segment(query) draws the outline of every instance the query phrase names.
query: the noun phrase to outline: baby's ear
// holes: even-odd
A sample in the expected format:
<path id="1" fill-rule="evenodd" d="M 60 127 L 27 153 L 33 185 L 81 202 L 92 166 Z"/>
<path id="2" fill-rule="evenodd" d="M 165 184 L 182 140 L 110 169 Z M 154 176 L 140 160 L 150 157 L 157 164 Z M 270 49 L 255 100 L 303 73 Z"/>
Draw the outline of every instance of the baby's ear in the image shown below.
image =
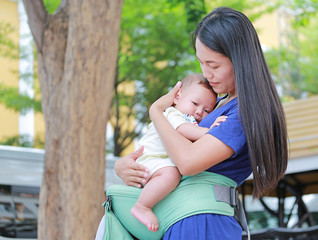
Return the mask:
<path id="1" fill-rule="evenodd" d="M 180 99 L 182 94 L 182 90 L 180 89 L 176 95 L 174 100 L 174 104 L 177 104 Z"/>

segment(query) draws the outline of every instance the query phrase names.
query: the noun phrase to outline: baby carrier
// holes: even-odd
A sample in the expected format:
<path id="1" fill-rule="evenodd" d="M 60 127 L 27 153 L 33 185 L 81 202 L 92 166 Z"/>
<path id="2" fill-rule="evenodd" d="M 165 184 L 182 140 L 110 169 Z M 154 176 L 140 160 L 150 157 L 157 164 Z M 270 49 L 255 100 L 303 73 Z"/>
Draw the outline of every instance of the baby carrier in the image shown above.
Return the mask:
<path id="1" fill-rule="evenodd" d="M 111 185 L 107 190 L 107 200 L 103 205 L 105 208 L 105 227 L 104 240 L 109 240 L 113 239 L 120 240 L 131 240 L 136 238 L 142 240 L 157 240 L 161 239 L 170 226 L 176 222 L 186 217 L 197 214 L 208 213 L 212 213 L 230 216 L 238 215 L 241 225 L 249 237 L 249 231 L 247 227 L 244 211 L 238 197 L 238 193 L 236 189 L 236 182 L 224 176 L 209 172 L 203 172 L 193 176 L 183 176 L 178 187 L 165 198 L 154 206 L 153 211 L 157 217 L 159 222 L 159 228 L 157 232 L 150 231 L 141 223 L 131 215 L 130 211 L 136 202 L 142 189 L 121 185 Z"/>

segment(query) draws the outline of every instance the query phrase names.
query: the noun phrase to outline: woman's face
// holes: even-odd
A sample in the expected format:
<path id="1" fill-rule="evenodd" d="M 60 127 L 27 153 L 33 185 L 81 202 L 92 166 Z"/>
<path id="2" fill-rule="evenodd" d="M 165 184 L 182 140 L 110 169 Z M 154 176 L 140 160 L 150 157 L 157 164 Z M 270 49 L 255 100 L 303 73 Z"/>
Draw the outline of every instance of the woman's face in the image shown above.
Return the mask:
<path id="1" fill-rule="evenodd" d="M 196 56 L 200 63 L 202 72 L 204 77 L 208 80 L 210 84 L 216 93 L 220 94 L 224 93 L 228 93 L 232 96 L 236 96 L 235 85 L 235 81 L 233 69 L 233 66 L 229 58 L 219 53 L 212 50 L 205 45 L 197 38 L 196 41 Z"/>

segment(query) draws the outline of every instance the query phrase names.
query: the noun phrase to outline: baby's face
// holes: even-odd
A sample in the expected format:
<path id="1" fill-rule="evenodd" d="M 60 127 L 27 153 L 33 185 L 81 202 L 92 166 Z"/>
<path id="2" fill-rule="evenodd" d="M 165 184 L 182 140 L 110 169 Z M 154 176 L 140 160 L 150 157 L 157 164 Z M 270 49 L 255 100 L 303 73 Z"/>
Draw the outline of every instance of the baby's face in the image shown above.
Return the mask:
<path id="1" fill-rule="evenodd" d="M 185 89 L 182 89 L 178 94 L 174 102 L 175 104 L 175 108 L 184 114 L 188 114 L 193 115 L 195 119 L 199 122 L 212 111 L 214 106 L 216 102 L 216 95 L 210 90 L 206 88 L 201 84 L 193 83 Z"/>

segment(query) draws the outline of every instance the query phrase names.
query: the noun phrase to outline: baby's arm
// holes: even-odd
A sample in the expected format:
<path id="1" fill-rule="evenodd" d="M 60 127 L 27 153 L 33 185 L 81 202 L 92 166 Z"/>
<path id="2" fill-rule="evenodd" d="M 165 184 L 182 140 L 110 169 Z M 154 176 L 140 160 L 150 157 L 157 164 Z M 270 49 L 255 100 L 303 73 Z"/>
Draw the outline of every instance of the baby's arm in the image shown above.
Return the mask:
<path id="1" fill-rule="evenodd" d="M 219 126 L 221 122 L 223 122 L 226 120 L 227 116 L 219 116 L 211 126 L 210 128 L 200 127 L 196 125 L 189 123 L 184 123 L 179 126 L 176 130 L 182 135 L 186 138 L 191 141 L 195 141 L 208 132 L 212 127 Z"/>
<path id="2" fill-rule="evenodd" d="M 208 132 L 209 128 L 200 127 L 191 123 L 184 123 L 180 125 L 176 130 L 182 135 L 186 138 L 191 141 L 195 141 L 197 140 L 207 132 Z"/>

